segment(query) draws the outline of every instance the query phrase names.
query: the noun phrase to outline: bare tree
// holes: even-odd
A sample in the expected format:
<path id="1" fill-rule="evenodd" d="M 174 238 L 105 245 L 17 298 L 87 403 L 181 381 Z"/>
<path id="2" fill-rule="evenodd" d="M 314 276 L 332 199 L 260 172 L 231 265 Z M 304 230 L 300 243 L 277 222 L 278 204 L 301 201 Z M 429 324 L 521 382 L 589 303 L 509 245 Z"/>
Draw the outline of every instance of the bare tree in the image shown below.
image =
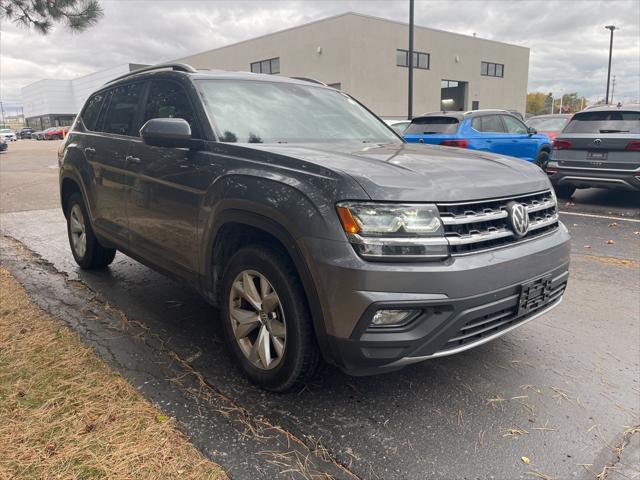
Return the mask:
<path id="1" fill-rule="evenodd" d="M 80 32 L 95 24 L 103 16 L 103 11 L 97 0 L 0 0 L 0 19 L 8 20 L 35 30 L 43 34 L 49 33 L 55 22 L 65 24 L 71 31 Z"/>

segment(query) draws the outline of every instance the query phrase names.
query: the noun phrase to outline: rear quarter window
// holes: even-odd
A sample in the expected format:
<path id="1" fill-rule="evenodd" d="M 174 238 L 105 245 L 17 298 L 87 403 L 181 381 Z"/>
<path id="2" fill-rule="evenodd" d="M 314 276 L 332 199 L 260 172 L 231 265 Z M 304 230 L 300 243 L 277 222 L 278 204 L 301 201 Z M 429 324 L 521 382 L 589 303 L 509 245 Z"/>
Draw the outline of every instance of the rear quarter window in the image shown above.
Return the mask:
<path id="1" fill-rule="evenodd" d="M 594 111 L 576 114 L 565 128 L 563 133 L 592 133 L 596 134 L 609 133 L 621 133 L 640 134 L 640 112 L 632 111 Z"/>
<path id="2" fill-rule="evenodd" d="M 437 134 L 451 134 L 456 133 L 459 126 L 459 122 L 458 119 L 451 117 L 422 117 L 413 119 L 411 123 L 404 132 L 404 135 L 414 135 Z"/>

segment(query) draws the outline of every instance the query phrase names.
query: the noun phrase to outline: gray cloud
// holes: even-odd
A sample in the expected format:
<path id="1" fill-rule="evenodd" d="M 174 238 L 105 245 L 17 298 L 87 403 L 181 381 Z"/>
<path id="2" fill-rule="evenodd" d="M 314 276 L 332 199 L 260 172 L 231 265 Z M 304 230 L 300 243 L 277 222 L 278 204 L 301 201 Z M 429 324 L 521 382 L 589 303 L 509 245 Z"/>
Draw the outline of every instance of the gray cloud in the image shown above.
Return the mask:
<path id="1" fill-rule="evenodd" d="M 384 1 L 204 1 L 103 0 L 105 16 L 97 26 L 81 34 L 72 34 L 59 27 L 46 37 L 5 22 L 1 25 L 0 60 L 0 94 L 5 105 L 19 105 L 21 87 L 42 78 L 71 78 L 126 62 L 153 63 L 187 55 L 347 11 L 353 11 L 403 21 L 408 18 L 408 2 L 404 0 Z M 604 97 L 608 48 L 608 32 L 602 26 L 612 23 L 622 27 L 615 35 L 612 73 L 616 75 L 616 99 L 627 100 L 640 98 L 640 2 L 634 1 L 478 1 L 428 1 L 416 0 L 416 24 L 527 46 L 531 49 L 529 90 L 559 93 L 577 92 L 593 100 Z"/>

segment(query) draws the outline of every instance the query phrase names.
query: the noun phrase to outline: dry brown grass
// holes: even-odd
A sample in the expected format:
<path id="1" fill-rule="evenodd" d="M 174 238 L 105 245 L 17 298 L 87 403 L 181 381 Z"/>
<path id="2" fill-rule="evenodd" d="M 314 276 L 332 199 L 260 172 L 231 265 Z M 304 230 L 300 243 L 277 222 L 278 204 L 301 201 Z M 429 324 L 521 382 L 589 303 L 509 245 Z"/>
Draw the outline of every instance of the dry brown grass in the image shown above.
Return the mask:
<path id="1" fill-rule="evenodd" d="M 193 479 L 225 479 L 226 475 L 218 465 L 206 459 L 177 429 L 174 421 L 146 401 L 122 378 L 111 371 L 90 349 L 83 345 L 77 335 L 51 318 L 31 302 L 22 288 L 5 269 L 0 267 L 0 478 L 58 478 L 161 479 L 170 478 Z"/>

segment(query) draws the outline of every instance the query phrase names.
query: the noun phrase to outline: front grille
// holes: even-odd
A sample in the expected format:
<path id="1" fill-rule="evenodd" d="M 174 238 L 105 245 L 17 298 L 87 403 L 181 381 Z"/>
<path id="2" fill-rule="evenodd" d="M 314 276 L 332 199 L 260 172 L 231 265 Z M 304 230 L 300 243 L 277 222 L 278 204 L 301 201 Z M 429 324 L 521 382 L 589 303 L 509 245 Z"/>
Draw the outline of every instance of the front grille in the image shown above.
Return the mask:
<path id="1" fill-rule="evenodd" d="M 458 332 L 454 337 L 449 340 L 442 350 L 447 350 L 458 347 L 465 344 L 477 341 L 484 337 L 492 335 L 526 320 L 551 304 L 557 301 L 563 294 L 566 287 L 566 281 L 552 289 L 544 303 L 539 304 L 534 308 L 528 310 L 526 315 L 522 316 L 518 316 L 518 305 L 469 320 Z"/>
<path id="2" fill-rule="evenodd" d="M 466 254 L 508 245 L 540 236 L 558 228 L 559 221 L 556 204 L 551 190 L 528 195 L 476 202 L 462 203 L 439 203 L 438 207 L 443 224 L 446 237 L 449 243 L 451 254 Z M 507 206 L 512 201 L 522 204 L 527 210 L 529 218 L 529 230 L 525 236 L 518 238 L 514 234 L 509 221 Z"/>

